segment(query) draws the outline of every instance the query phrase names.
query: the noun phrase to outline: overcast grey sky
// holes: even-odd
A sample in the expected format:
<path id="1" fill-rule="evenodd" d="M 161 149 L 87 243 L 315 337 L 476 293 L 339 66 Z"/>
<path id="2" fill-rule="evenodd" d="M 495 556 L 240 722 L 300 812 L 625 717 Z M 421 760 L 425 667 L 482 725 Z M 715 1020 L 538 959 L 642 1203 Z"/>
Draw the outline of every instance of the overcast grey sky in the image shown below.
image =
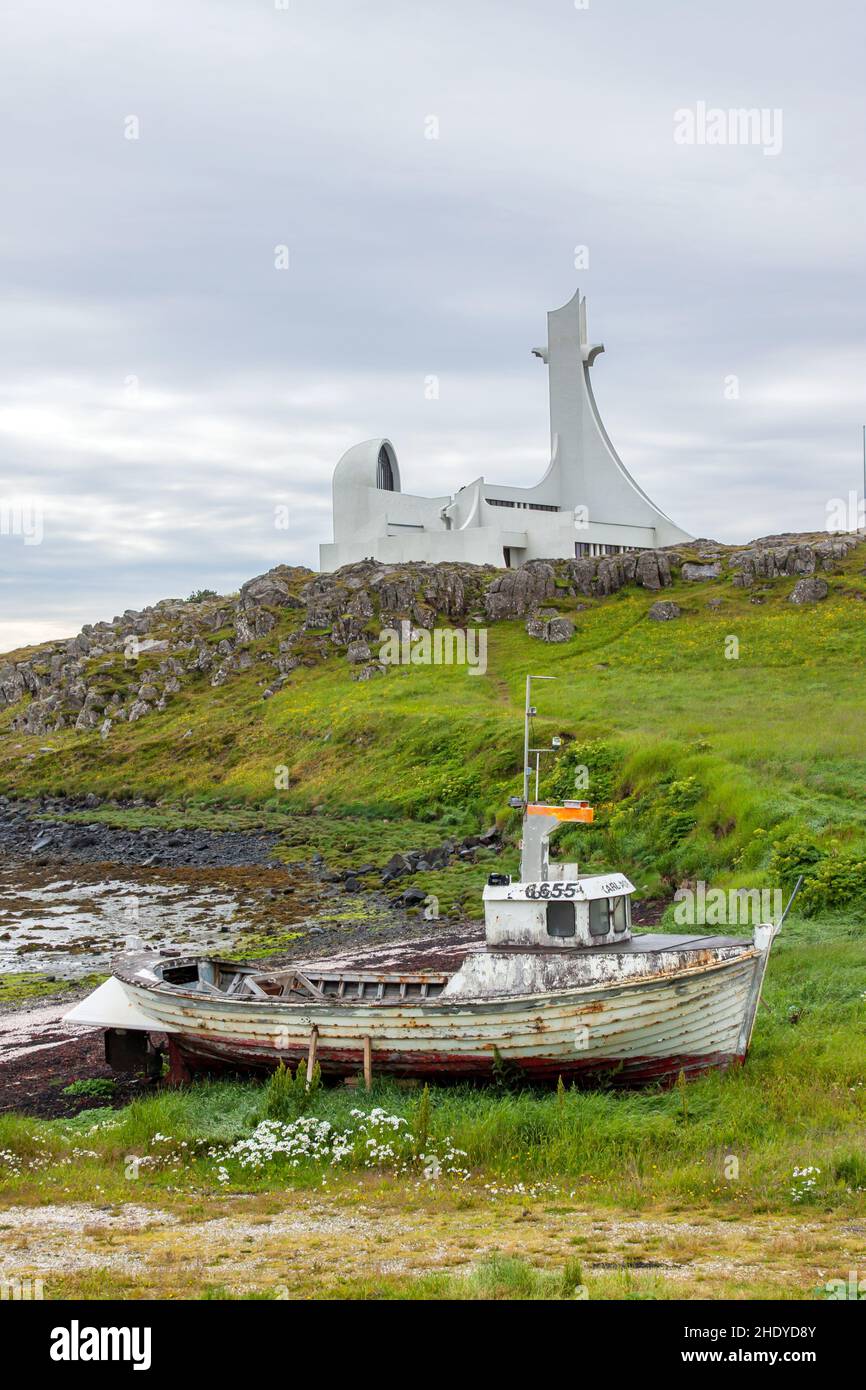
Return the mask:
<path id="1" fill-rule="evenodd" d="M 406 491 L 444 493 L 475 477 L 531 485 L 549 460 L 546 370 L 529 352 L 545 336 L 545 314 L 580 288 L 587 294 L 591 336 L 607 345 L 592 374 L 606 428 L 638 482 L 683 527 L 725 540 L 825 526 L 827 501 L 861 485 L 860 426 L 866 416 L 864 285 L 866 126 L 864 14 L 848 0 L 734 0 L 716 6 L 671 0 L 445 0 L 421 6 L 395 0 L 156 0 L 140 5 L 22 0 L 5 11 L 0 75 L 3 216 L 0 220 L 0 506 L 0 649 L 75 632 L 83 623 L 204 585 L 225 592 L 277 562 L 316 564 L 318 541 L 330 538 L 330 474 L 348 445 L 380 433 L 395 441 Z M 675 142 L 675 111 L 708 107 L 781 111 L 781 148 Z M 45 507 L 42 544 L 26 544 L 16 518 L 34 498 Z M 425 398 L 427 376 L 439 376 L 439 400 Z M 575 247 L 588 247 L 589 268 L 575 269 Z M 286 245 L 290 268 L 275 268 L 275 247 Z M 288 507 L 289 529 L 274 526 L 277 506 Z"/>

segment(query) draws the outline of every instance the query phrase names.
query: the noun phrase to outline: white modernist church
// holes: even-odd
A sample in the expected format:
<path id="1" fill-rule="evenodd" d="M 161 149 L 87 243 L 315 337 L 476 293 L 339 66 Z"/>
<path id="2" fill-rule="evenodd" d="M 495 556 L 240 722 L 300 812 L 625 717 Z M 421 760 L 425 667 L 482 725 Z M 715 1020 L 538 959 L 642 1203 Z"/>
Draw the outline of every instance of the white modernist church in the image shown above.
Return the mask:
<path id="1" fill-rule="evenodd" d="M 551 463 L 536 486 L 525 488 L 488 483 L 482 476 L 462 487 L 454 496 L 424 497 L 402 493 L 397 455 L 389 439 L 372 439 L 351 447 L 338 462 L 333 477 L 333 543 L 320 546 L 320 567 L 328 572 L 366 557 L 392 563 L 411 561 L 459 561 L 515 568 L 528 560 L 605 554 L 677 544 L 690 538 L 655 505 L 632 478 L 616 452 L 600 418 L 590 382 L 590 367 L 604 348 L 587 340 L 586 301 L 577 292 L 566 305 L 548 314 L 548 341 L 533 353 L 548 365 L 551 431 Z"/>

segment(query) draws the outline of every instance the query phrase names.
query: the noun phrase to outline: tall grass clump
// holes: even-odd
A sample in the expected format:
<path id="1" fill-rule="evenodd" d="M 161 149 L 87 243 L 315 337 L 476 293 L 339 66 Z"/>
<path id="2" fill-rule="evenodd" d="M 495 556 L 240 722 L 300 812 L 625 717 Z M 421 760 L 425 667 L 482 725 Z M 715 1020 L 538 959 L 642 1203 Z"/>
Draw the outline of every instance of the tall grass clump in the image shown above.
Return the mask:
<path id="1" fill-rule="evenodd" d="M 321 1071 L 318 1062 L 314 1066 L 308 1083 L 306 1062 L 299 1061 L 295 1074 L 281 1060 L 265 1086 L 263 1117 L 272 1121 L 290 1122 L 306 1112 L 313 1103 L 321 1082 Z"/>

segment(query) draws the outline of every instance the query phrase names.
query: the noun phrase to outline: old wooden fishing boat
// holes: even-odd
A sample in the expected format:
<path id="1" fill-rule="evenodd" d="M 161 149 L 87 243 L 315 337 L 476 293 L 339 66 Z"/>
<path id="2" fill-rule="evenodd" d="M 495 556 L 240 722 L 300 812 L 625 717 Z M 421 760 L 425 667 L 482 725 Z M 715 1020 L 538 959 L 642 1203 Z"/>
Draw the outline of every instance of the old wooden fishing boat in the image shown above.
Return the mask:
<path id="1" fill-rule="evenodd" d="M 122 1065 L 165 1038 L 176 1080 L 202 1068 L 271 1068 L 279 1062 L 317 1061 L 324 1076 L 379 1073 L 432 1078 L 489 1078 L 501 1068 L 529 1079 L 636 1084 L 667 1081 L 743 1061 L 749 1046 L 769 953 L 777 926 L 759 924 L 751 937 L 631 933 L 631 882 L 621 873 L 581 876 L 577 864 L 550 859 L 550 840 L 563 825 L 592 822 L 593 811 L 587 803 L 529 801 L 529 690 L 528 685 L 521 877 L 492 873 L 484 890 L 484 931 L 439 927 L 431 937 L 303 962 L 249 964 L 171 951 L 125 956 L 113 964 L 113 977 L 67 1015 L 68 1020 L 106 1027 L 108 1059 Z"/>

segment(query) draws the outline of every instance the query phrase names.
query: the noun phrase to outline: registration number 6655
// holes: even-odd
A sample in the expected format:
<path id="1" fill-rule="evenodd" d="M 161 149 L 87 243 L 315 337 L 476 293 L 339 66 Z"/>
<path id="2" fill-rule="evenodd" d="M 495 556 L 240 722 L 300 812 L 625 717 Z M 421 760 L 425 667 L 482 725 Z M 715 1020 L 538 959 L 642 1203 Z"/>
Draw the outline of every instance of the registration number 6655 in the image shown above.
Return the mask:
<path id="1" fill-rule="evenodd" d="M 526 883 L 525 888 L 525 896 L 530 899 L 573 899 L 576 895 L 578 885 L 574 882 L 565 882 L 561 881 L 547 882 L 542 881 L 538 883 Z"/>

